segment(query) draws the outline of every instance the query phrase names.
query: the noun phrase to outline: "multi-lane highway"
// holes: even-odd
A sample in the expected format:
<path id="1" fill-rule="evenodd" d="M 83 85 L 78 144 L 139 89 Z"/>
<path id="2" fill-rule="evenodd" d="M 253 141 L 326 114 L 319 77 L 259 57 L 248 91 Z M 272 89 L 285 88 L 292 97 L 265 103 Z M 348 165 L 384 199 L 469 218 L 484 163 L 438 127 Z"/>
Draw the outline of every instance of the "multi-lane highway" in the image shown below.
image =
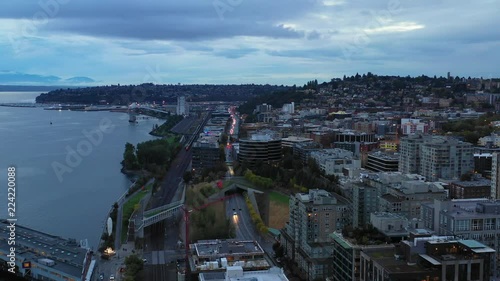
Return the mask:
<path id="1" fill-rule="evenodd" d="M 226 206 L 226 217 L 231 219 L 236 231 L 236 239 L 247 240 L 256 240 L 267 254 L 267 259 L 269 263 L 276 266 L 277 265 L 276 261 L 273 257 L 274 253 L 272 246 L 274 242 L 272 238 L 269 236 L 262 237 L 262 236 L 256 229 L 253 223 L 244 198 L 241 194 L 228 199 Z M 233 213 L 236 212 L 236 215 Z"/>
<path id="2" fill-rule="evenodd" d="M 235 239 L 246 240 L 254 240 L 259 236 L 252 221 L 244 199 L 242 195 L 238 195 L 233 197 L 228 198 L 226 204 L 226 217 L 229 218 L 235 227 L 236 235 Z M 236 213 L 236 215 L 233 214 Z"/>

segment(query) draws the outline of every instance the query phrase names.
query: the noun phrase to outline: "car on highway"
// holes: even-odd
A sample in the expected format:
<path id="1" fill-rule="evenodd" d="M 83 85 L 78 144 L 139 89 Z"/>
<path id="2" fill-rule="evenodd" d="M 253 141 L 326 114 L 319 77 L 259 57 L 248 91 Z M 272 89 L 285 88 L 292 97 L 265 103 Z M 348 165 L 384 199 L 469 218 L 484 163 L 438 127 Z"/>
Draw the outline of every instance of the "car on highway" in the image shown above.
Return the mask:
<path id="1" fill-rule="evenodd" d="M 237 212 L 235 211 L 233 211 L 233 216 L 237 216 Z"/>
<path id="2" fill-rule="evenodd" d="M 102 272 L 99 276 L 100 281 L 101 280 L 104 280 L 104 275 Z"/>
<path id="3" fill-rule="evenodd" d="M 115 280 L 115 278 L 113 274 L 111 274 L 109 278 L 109 280 Z"/>

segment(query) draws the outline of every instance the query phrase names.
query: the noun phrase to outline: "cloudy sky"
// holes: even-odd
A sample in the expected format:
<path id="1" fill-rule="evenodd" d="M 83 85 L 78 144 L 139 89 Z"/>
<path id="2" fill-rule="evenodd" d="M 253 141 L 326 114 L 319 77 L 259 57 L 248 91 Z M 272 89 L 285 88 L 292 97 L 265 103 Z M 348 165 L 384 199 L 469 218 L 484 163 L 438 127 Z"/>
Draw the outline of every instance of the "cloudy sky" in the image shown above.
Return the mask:
<path id="1" fill-rule="evenodd" d="M 497 0 L 418 0 L 143 0 L 139 1 L 127 0 L 2 0 L 0 4 L 0 84 L 72 84 L 79 83 L 102 84 L 133 84 L 145 82 L 164 83 L 241 83 L 302 84 L 309 80 L 328 81 L 332 78 L 370 71 L 377 74 L 400 75 L 445 75 L 448 71 L 457 76 L 500 77 L 500 5 Z"/>

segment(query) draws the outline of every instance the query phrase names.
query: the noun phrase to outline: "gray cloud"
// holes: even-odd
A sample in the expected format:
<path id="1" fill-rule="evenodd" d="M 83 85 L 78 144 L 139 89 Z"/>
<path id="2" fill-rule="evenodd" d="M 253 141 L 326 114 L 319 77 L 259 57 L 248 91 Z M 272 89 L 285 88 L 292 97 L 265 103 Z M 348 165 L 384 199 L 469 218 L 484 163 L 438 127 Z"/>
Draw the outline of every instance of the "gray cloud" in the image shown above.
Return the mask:
<path id="1" fill-rule="evenodd" d="M 255 53 L 259 50 L 255 48 L 238 48 L 236 49 L 231 49 L 219 50 L 214 52 L 214 55 L 232 59 L 235 59 L 243 57 L 249 54 Z"/>
<path id="2" fill-rule="evenodd" d="M 281 21 L 307 11 L 315 6 L 305 1 L 294 0 L 294 5 L 289 5 L 287 0 L 277 0 L 269 2 L 262 0 L 241 0 L 240 4 L 230 6 L 238 1 L 217 0 L 211 1 L 185 0 L 181 1 L 165 0 L 129 1 L 120 1 L 116 0 L 100 1 L 95 0 L 81 1 L 69 0 L 67 4 L 53 5 L 39 5 L 37 1 L 25 1 L 5 0 L 0 11 L 0 18 L 19 18 L 32 19 L 36 13 L 43 12 L 50 17 L 48 24 L 39 26 L 41 30 L 49 32 L 65 32 L 95 36 L 155 40 L 185 40 L 189 41 L 210 39 L 227 38 L 238 36 L 259 36 L 275 38 L 296 38 L 303 37 L 303 33 L 280 25 Z M 57 3 L 56 0 L 41 0 L 40 3 Z M 213 3 L 220 3 L 225 5 L 223 10 Z"/>

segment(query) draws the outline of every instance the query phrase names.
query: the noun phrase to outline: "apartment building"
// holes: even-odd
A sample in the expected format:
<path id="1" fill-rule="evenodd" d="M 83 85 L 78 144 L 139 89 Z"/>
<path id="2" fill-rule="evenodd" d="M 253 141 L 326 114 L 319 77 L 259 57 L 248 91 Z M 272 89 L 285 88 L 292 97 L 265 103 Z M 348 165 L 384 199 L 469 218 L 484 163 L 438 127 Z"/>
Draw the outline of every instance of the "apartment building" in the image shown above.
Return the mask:
<path id="1" fill-rule="evenodd" d="M 361 168 L 361 162 L 359 159 L 355 158 L 352 152 L 341 149 L 336 148 L 334 149 L 325 149 L 311 152 L 310 156 L 318 165 L 321 171 L 327 175 L 342 174 L 343 168 Z"/>
<path id="2" fill-rule="evenodd" d="M 400 160 L 399 171 L 403 173 L 414 173 L 422 175 L 430 181 L 436 181 L 441 179 L 446 180 L 457 180 L 464 174 L 474 171 L 474 166 L 473 149 L 472 144 L 456 140 L 452 138 L 440 136 L 428 136 L 417 135 L 406 137 L 401 139 L 400 146 Z"/>
<path id="3" fill-rule="evenodd" d="M 344 182 L 341 187 L 346 198 L 352 202 L 352 226 L 362 228 L 370 222 L 370 213 L 378 211 L 379 206 L 378 205 L 379 199 L 377 188 L 369 185 L 358 180 L 354 180 L 352 181 Z"/>
<path id="4" fill-rule="evenodd" d="M 393 188 L 388 188 L 387 193 L 382 195 L 379 202 L 379 211 L 389 212 L 402 215 L 410 220 L 420 218 L 421 207 L 422 203 L 433 202 L 434 199 L 443 200 L 447 198 L 447 192 L 441 184 L 435 183 L 424 182 L 416 180 L 417 181 L 405 181 Z"/>
<path id="5" fill-rule="evenodd" d="M 331 273 L 331 265 L 330 260 L 332 252 L 332 245 L 329 243 L 330 239 L 329 235 L 335 231 L 339 231 L 351 223 L 350 220 L 349 203 L 344 198 L 326 191 L 317 189 L 315 190 L 309 190 L 309 193 L 299 193 L 290 197 L 290 214 L 289 221 L 281 232 L 280 238 L 285 250 L 285 255 L 289 258 L 295 261 L 307 280 L 313 280 L 317 278 L 324 278 Z"/>
<path id="6" fill-rule="evenodd" d="M 382 280 L 386 281 L 409 280 L 434 280 L 438 281 L 453 280 L 468 280 L 489 281 L 495 275 L 494 258 L 495 250 L 474 240 L 466 240 L 456 239 L 451 236 L 432 236 L 428 237 L 418 237 L 403 241 L 396 245 L 391 245 L 393 248 L 368 249 L 360 253 L 360 276 L 359 281 L 367 281 Z"/>
<path id="7" fill-rule="evenodd" d="M 303 142 L 294 144 L 293 149 L 293 155 L 301 159 L 303 164 L 307 164 L 308 161 L 310 156 L 311 152 L 320 150 L 322 147 L 320 143 L 312 141 L 313 142 Z"/>
<path id="8" fill-rule="evenodd" d="M 426 203 L 422 204 L 422 220 L 425 226 L 440 235 L 452 235 L 462 239 L 474 239 L 496 250 L 497 252 L 497 259 L 500 259 L 498 255 L 500 248 L 500 200 L 476 199 L 457 199 L 455 200 L 435 200 L 431 203 Z"/>
<path id="9" fill-rule="evenodd" d="M 461 199 L 484 198 L 490 198 L 491 188 L 491 181 L 483 178 L 478 178 L 480 179 L 476 179 L 469 181 L 459 181 L 451 182 L 449 186 L 450 196 L 451 199 Z"/>
<path id="10" fill-rule="evenodd" d="M 386 244 L 380 241 L 372 244 L 358 244 L 353 238 L 344 237 L 339 231 L 331 234 L 333 246 L 333 259 L 332 264 L 334 273 L 328 276 L 327 280 L 332 281 L 343 281 L 347 280 L 358 281 L 360 277 L 360 262 L 361 252 L 371 249 L 384 249 L 388 248 L 391 249 L 395 246 L 391 244 Z"/>

